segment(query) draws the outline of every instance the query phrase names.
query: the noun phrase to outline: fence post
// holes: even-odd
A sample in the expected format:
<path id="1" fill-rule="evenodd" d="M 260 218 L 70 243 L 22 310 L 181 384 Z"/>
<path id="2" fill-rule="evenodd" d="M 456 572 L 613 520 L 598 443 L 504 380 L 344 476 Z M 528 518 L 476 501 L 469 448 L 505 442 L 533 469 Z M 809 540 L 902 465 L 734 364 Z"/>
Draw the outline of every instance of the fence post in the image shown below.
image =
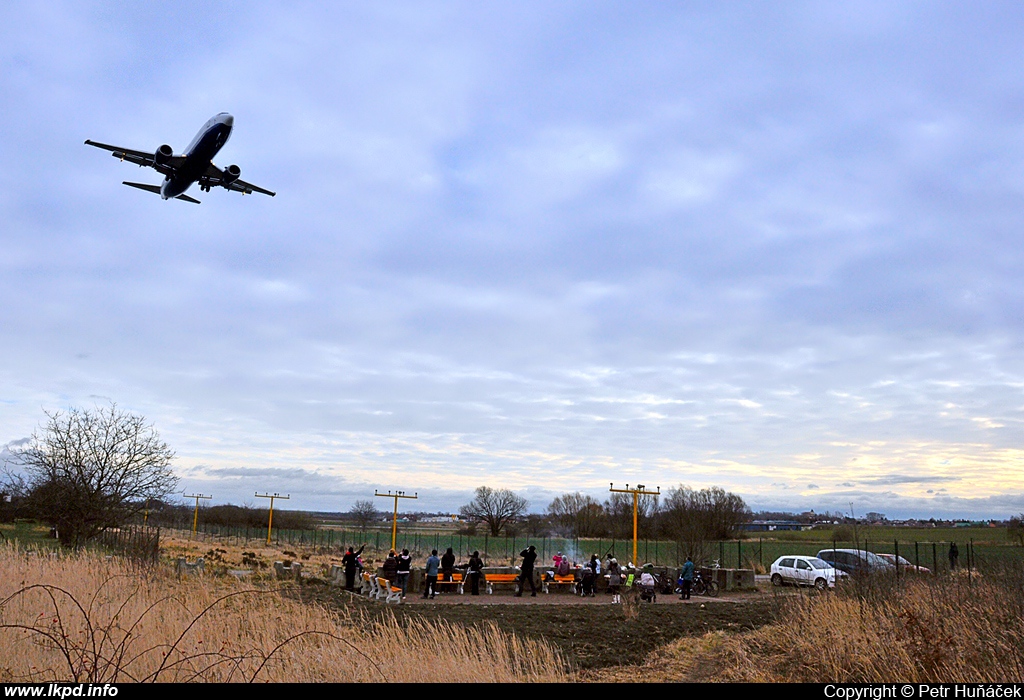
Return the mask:
<path id="1" fill-rule="evenodd" d="M 742 569 L 741 548 L 741 540 L 737 538 L 737 569 Z"/>

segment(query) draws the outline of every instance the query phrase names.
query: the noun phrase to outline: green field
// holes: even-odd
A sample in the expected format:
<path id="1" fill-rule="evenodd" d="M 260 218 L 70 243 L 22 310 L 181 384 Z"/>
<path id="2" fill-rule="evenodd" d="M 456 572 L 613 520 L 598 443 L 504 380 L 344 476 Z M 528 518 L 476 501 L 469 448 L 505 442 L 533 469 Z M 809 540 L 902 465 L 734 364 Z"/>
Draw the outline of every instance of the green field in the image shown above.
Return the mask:
<path id="1" fill-rule="evenodd" d="M 55 549 L 59 547 L 57 541 L 49 537 L 49 528 L 45 525 L 34 522 L 16 522 L 12 523 L 0 523 L 0 537 L 5 541 L 17 542 L 22 548 L 37 549 Z"/>

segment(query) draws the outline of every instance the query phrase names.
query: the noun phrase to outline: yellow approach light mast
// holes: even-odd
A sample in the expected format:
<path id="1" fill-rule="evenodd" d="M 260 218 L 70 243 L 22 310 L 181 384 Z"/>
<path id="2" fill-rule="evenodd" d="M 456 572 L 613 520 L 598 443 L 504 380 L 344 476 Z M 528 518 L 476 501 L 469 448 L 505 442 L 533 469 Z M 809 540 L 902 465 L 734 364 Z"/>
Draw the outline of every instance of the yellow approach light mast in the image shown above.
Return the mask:
<path id="1" fill-rule="evenodd" d="M 275 499 L 288 500 L 290 499 L 290 495 L 283 496 L 275 492 L 274 494 L 260 494 L 257 492 L 254 493 L 255 497 L 267 498 L 270 499 L 270 505 L 268 523 L 267 547 L 271 544 L 272 523 L 273 513 L 273 504 Z"/>
<path id="2" fill-rule="evenodd" d="M 194 498 L 195 502 L 194 517 L 192 529 L 192 538 L 196 538 L 197 530 L 199 502 L 199 500 L 211 500 L 213 495 L 207 496 L 201 494 L 183 494 L 183 498 Z"/>
<path id="3" fill-rule="evenodd" d="M 634 488 L 631 489 L 627 483 L 624 489 L 614 489 L 614 483 L 610 483 L 610 492 L 623 493 L 628 493 L 633 495 L 633 556 L 632 561 L 634 566 L 638 566 L 638 510 L 639 496 L 643 495 L 660 496 L 660 486 L 653 492 L 645 490 L 645 485 L 639 484 Z"/>
<path id="4" fill-rule="evenodd" d="M 418 492 L 413 495 L 406 495 L 404 491 L 397 491 L 393 494 L 390 490 L 385 495 L 375 490 L 374 496 L 394 498 L 394 503 L 392 532 L 391 547 L 392 551 L 396 549 L 397 521 L 398 498 L 418 499 Z"/>

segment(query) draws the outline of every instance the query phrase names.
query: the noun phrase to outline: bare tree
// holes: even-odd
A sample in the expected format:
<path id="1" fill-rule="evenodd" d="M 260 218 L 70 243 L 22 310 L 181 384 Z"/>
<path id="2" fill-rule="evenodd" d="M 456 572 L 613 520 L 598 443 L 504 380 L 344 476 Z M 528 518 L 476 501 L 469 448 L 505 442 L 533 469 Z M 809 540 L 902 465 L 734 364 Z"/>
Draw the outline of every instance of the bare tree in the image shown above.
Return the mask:
<path id="1" fill-rule="evenodd" d="M 660 515 L 663 528 L 680 543 L 686 554 L 698 562 L 707 557 L 709 543 L 735 536 L 740 524 L 749 520 L 750 510 L 740 496 L 726 491 L 719 487 L 713 487 L 697 491 L 681 485 L 667 493 Z"/>
<path id="2" fill-rule="evenodd" d="M 1019 545 L 1024 546 L 1024 514 L 1010 517 L 1007 529 L 1007 535 L 1009 539 L 1016 541 Z"/>
<path id="3" fill-rule="evenodd" d="M 121 410 L 113 404 L 92 411 L 74 408 L 66 412 L 47 413 L 47 422 L 16 455 L 24 470 L 29 492 L 28 498 L 38 516 L 56 528 L 62 543 L 77 547 L 106 529 L 119 526 L 145 508 L 147 499 L 163 498 L 174 491 L 178 481 L 171 469 L 174 453 L 144 418 Z"/>
<path id="4" fill-rule="evenodd" d="M 548 506 L 548 513 L 552 520 L 562 529 L 565 535 L 588 538 L 601 536 L 605 533 L 607 526 L 604 508 L 598 501 L 590 496 L 577 492 L 564 494 L 555 498 Z"/>
<path id="5" fill-rule="evenodd" d="M 613 536 L 623 538 L 632 537 L 633 529 L 633 516 L 634 504 L 632 495 L 615 491 L 604 504 L 604 509 L 608 526 Z M 640 495 L 637 501 L 637 524 L 640 532 L 650 532 L 650 520 L 658 512 L 658 496 L 648 495 Z"/>
<path id="6" fill-rule="evenodd" d="M 354 504 L 351 513 L 353 518 L 360 527 L 360 530 L 364 532 L 370 524 L 377 522 L 380 518 L 380 512 L 375 505 L 373 501 L 368 499 L 364 500 L 357 500 Z"/>
<path id="7" fill-rule="evenodd" d="M 485 486 L 476 488 L 474 500 L 460 508 L 460 514 L 464 517 L 473 521 L 486 523 L 492 536 L 498 536 L 507 525 L 516 521 L 524 515 L 528 506 L 528 501 L 507 489 L 501 489 L 495 490 Z"/>

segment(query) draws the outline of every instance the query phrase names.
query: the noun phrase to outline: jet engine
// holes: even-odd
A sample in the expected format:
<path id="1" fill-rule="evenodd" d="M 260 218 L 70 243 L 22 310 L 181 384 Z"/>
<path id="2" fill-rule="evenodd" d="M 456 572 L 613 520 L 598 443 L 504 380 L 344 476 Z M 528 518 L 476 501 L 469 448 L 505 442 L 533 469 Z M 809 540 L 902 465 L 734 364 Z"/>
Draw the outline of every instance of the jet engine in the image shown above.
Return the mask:
<path id="1" fill-rule="evenodd" d="M 226 187 L 230 185 L 238 179 L 240 175 L 240 168 L 236 165 L 230 165 L 223 169 L 222 178 L 222 185 Z"/>
<path id="2" fill-rule="evenodd" d="M 166 164 L 170 159 L 173 154 L 173 150 L 170 145 L 164 144 L 157 149 L 154 155 L 154 163 L 160 165 Z"/>

